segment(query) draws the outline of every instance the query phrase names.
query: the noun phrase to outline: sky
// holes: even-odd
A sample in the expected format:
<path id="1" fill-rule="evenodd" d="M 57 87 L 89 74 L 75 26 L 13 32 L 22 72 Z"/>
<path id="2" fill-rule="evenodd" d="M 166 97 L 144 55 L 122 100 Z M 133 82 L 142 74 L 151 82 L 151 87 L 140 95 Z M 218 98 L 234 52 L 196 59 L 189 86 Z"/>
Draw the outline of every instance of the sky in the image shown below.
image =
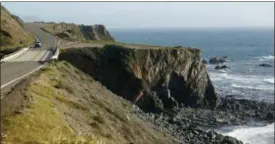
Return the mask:
<path id="1" fill-rule="evenodd" d="M 194 28 L 203 27 L 274 27 L 274 2 L 2 2 L 3 5 L 11 12 L 27 22 L 34 21 L 68 22 L 72 23 L 89 25 L 96 24 L 103 24 L 109 28 L 181 28 L 190 27 Z"/>

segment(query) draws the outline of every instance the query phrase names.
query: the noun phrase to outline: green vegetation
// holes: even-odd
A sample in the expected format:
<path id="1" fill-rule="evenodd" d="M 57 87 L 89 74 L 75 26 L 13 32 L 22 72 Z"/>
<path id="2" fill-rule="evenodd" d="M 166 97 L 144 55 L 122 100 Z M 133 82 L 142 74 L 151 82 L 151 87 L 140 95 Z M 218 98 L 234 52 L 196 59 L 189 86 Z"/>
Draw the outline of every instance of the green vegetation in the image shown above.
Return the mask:
<path id="1" fill-rule="evenodd" d="M 25 47 L 31 45 L 35 40 L 35 38 L 29 33 L 25 31 L 23 22 L 22 21 L 20 18 L 14 15 L 13 15 L 6 9 L 2 6 L 1 7 L 1 35 L 0 44 L 1 48 L 0 53 L 1 55 L 5 55 L 16 51 L 23 47 Z"/>
<path id="2" fill-rule="evenodd" d="M 30 85 L 27 90 L 28 96 L 32 98 L 31 102 L 24 111 L 24 114 L 20 114 L 12 117 L 8 117 L 5 121 L 6 122 L 5 127 L 7 130 L 5 134 L 6 135 L 5 142 L 8 143 L 56 143 L 60 144 L 65 142 L 69 144 L 73 144 L 77 142 L 91 144 L 96 142 L 90 138 L 86 138 L 82 136 L 77 136 L 64 119 L 61 114 L 61 113 L 56 110 L 56 106 L 52 99 L 65 97 L 60 93 L 56 93 L 55 88 L 50 85 L 45 84 L 44 82 L 42 86 L 42 81 L 38 82 L 35 82 Z M 50 74 L 54 72 L 51 70 L 47 72 Z M 68 102 L 72 105 L 74 103 Z"/>
<path id="3" fill-rule="evenodd" d="M 93 78 L 85 74 L 81 71 L 77 69 L 67 62 L 55 62 L 41 70 L 39 75 L 34 77 L 30 84 L 25 86 L 24 95 L 28 96 L 29 101 L 19 114 L 12 115 L 4 118 L 4 143 L 33 143 L 56 144 L 102 144 L 106 143 L 110 144 L 115 143 L 119 144 L 124 143 L 146 143 L 151 144 L 160 143 L 175 143 L 174 138 L 162 132 L 155 130 L 152 125 L 146 123 L 139 119 L 133 112 L 133 108 L 129 102 L 115 95 L 109 91 L 99 83 L 93 80 Z"/>
<path id="4" fill-rule="evenodd" d="M 78 25 L 70 23 L 65 23 L 61 22 L 63 23 L 43 23 L 44 25 L 41 29 L 58 37 L 63 40 L 72 41 L 78 41 L 83 42 L 91 40 L 108 40 L 112 41 L 113 39 L 109 32 L 106 29 L 103 25 L 91 25 L 87 26 L 83 25 Z"/>

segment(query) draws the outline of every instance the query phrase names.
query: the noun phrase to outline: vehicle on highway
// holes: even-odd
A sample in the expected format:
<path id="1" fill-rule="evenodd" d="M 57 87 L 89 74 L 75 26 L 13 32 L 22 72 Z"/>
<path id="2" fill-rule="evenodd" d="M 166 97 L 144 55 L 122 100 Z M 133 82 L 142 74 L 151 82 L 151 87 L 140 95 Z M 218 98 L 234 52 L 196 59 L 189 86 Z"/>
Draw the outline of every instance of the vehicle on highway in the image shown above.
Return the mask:
<path id="1" fill-rule="evenodd" d="M 38 41 L 36 41 L 34 45 L 34 48 L 41 48 L 41 43 Z"/>

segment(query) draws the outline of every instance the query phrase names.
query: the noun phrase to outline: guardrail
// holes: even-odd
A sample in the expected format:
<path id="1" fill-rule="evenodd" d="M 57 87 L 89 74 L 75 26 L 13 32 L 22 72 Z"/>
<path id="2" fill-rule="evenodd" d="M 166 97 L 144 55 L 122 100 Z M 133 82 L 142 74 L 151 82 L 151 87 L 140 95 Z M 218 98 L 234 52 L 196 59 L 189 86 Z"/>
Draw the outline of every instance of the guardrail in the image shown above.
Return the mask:
<path id="1" fill-rule="evenodd" d="M 59 45 L 60 41 L 59 38 L 56 36 L 55 36 L 57 40 L 57 47 L 55 48 L 53 53 L 54 53 L 52 57 L 51 56 L 51 61 L 53 61 L 57 60 L 60 52 L 59 48 L 58 48 L 60 44 Z"/>
<path id="2" fill-rule="evenodd" d="M 1 59 L 1 62 L 5 62 L 8 61 L 13 58 L 18 56 L 23 53 L 28 51 L 30 47 L 25 47 L 27 48 L 23 48 L 15 52 L 8 55 L 4 56 L 5 57 Z"/>
<path id="3" fill-rule="evenodd" d="M 59 55 L 60 51 L 58 47 L 56 47 L 55 50 L 54 54 L 51 59 L 52 60 L 57 60 Z"/>

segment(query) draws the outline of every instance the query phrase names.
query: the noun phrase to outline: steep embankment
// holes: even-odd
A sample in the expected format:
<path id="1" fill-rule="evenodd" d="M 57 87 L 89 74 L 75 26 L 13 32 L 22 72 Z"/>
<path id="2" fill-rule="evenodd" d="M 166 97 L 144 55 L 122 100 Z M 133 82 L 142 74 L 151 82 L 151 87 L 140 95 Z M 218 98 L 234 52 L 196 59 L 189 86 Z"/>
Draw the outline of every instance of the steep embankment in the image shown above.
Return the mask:
<path id="1" fill-rule="evenodd" d="M 33 44 L 34 40 L 35 40 L 33 36 L 24 29 L 24 24 L 22 20 L 18 17 L 10 13 L 7 9 L 2 6 L 1 7 L 1 28 L 0 35 L 1 33 L 0 46 L 1 46 L 0 55 L 5 55 L 13 52 L 23 47 Z"/>
<path id="2" fill-rule="evenodd" d="M 215 93 L 214 88 L 207 73 L 207 69 L 205 64 L 203 64 L 200 58 L 200 49 L 180 48 L 165 48 L 143 49 L 135 49 L 114 45 L 107 45 L 103 48 L 94 48 L 68 49 L 60 55 L 60 59 L 68 61 L 80 69 L 89 74 L 104 84 L 109 89 L 113 92 L 137 104 L 142 109 L 145 111 L 157 112 L 172 108 L 178 108 L 183 106 L 215 108 L 219 103 L 220 99 Z"/>
<path id="3" fill-rule="evenodd" d="M 72 41 L 76 41 L 80 42 L 94 40 L 100 40 L 113 41 L 114 39 L 105 27 L 104 25 L 97 25 L 99 24 L 93 25 L 79 25 L 67 23 L 39 23 L 42 25 L 42 29 L 54 35 L 63 40 Z"/>
<path id="4" fill-rule="evenodd" d="M 173 137 L 163 132 L 156 130 L 153 125 L 146 123 L 135 115 L 136 108 L 127 101 L 117 96 L 108 90 L 101 84 L 88 75 L 66 62 L 57 62 L 50 65 L 42 70 L 35 76 L 19 85 L 1 101 L 1 135 L 4 143 L 20 144 L 24 143 L 69 144 L 77 143 L 98 144 L 127 144 L 131 143 L 138 144 L 164 144 L 179 143 Z"/>

